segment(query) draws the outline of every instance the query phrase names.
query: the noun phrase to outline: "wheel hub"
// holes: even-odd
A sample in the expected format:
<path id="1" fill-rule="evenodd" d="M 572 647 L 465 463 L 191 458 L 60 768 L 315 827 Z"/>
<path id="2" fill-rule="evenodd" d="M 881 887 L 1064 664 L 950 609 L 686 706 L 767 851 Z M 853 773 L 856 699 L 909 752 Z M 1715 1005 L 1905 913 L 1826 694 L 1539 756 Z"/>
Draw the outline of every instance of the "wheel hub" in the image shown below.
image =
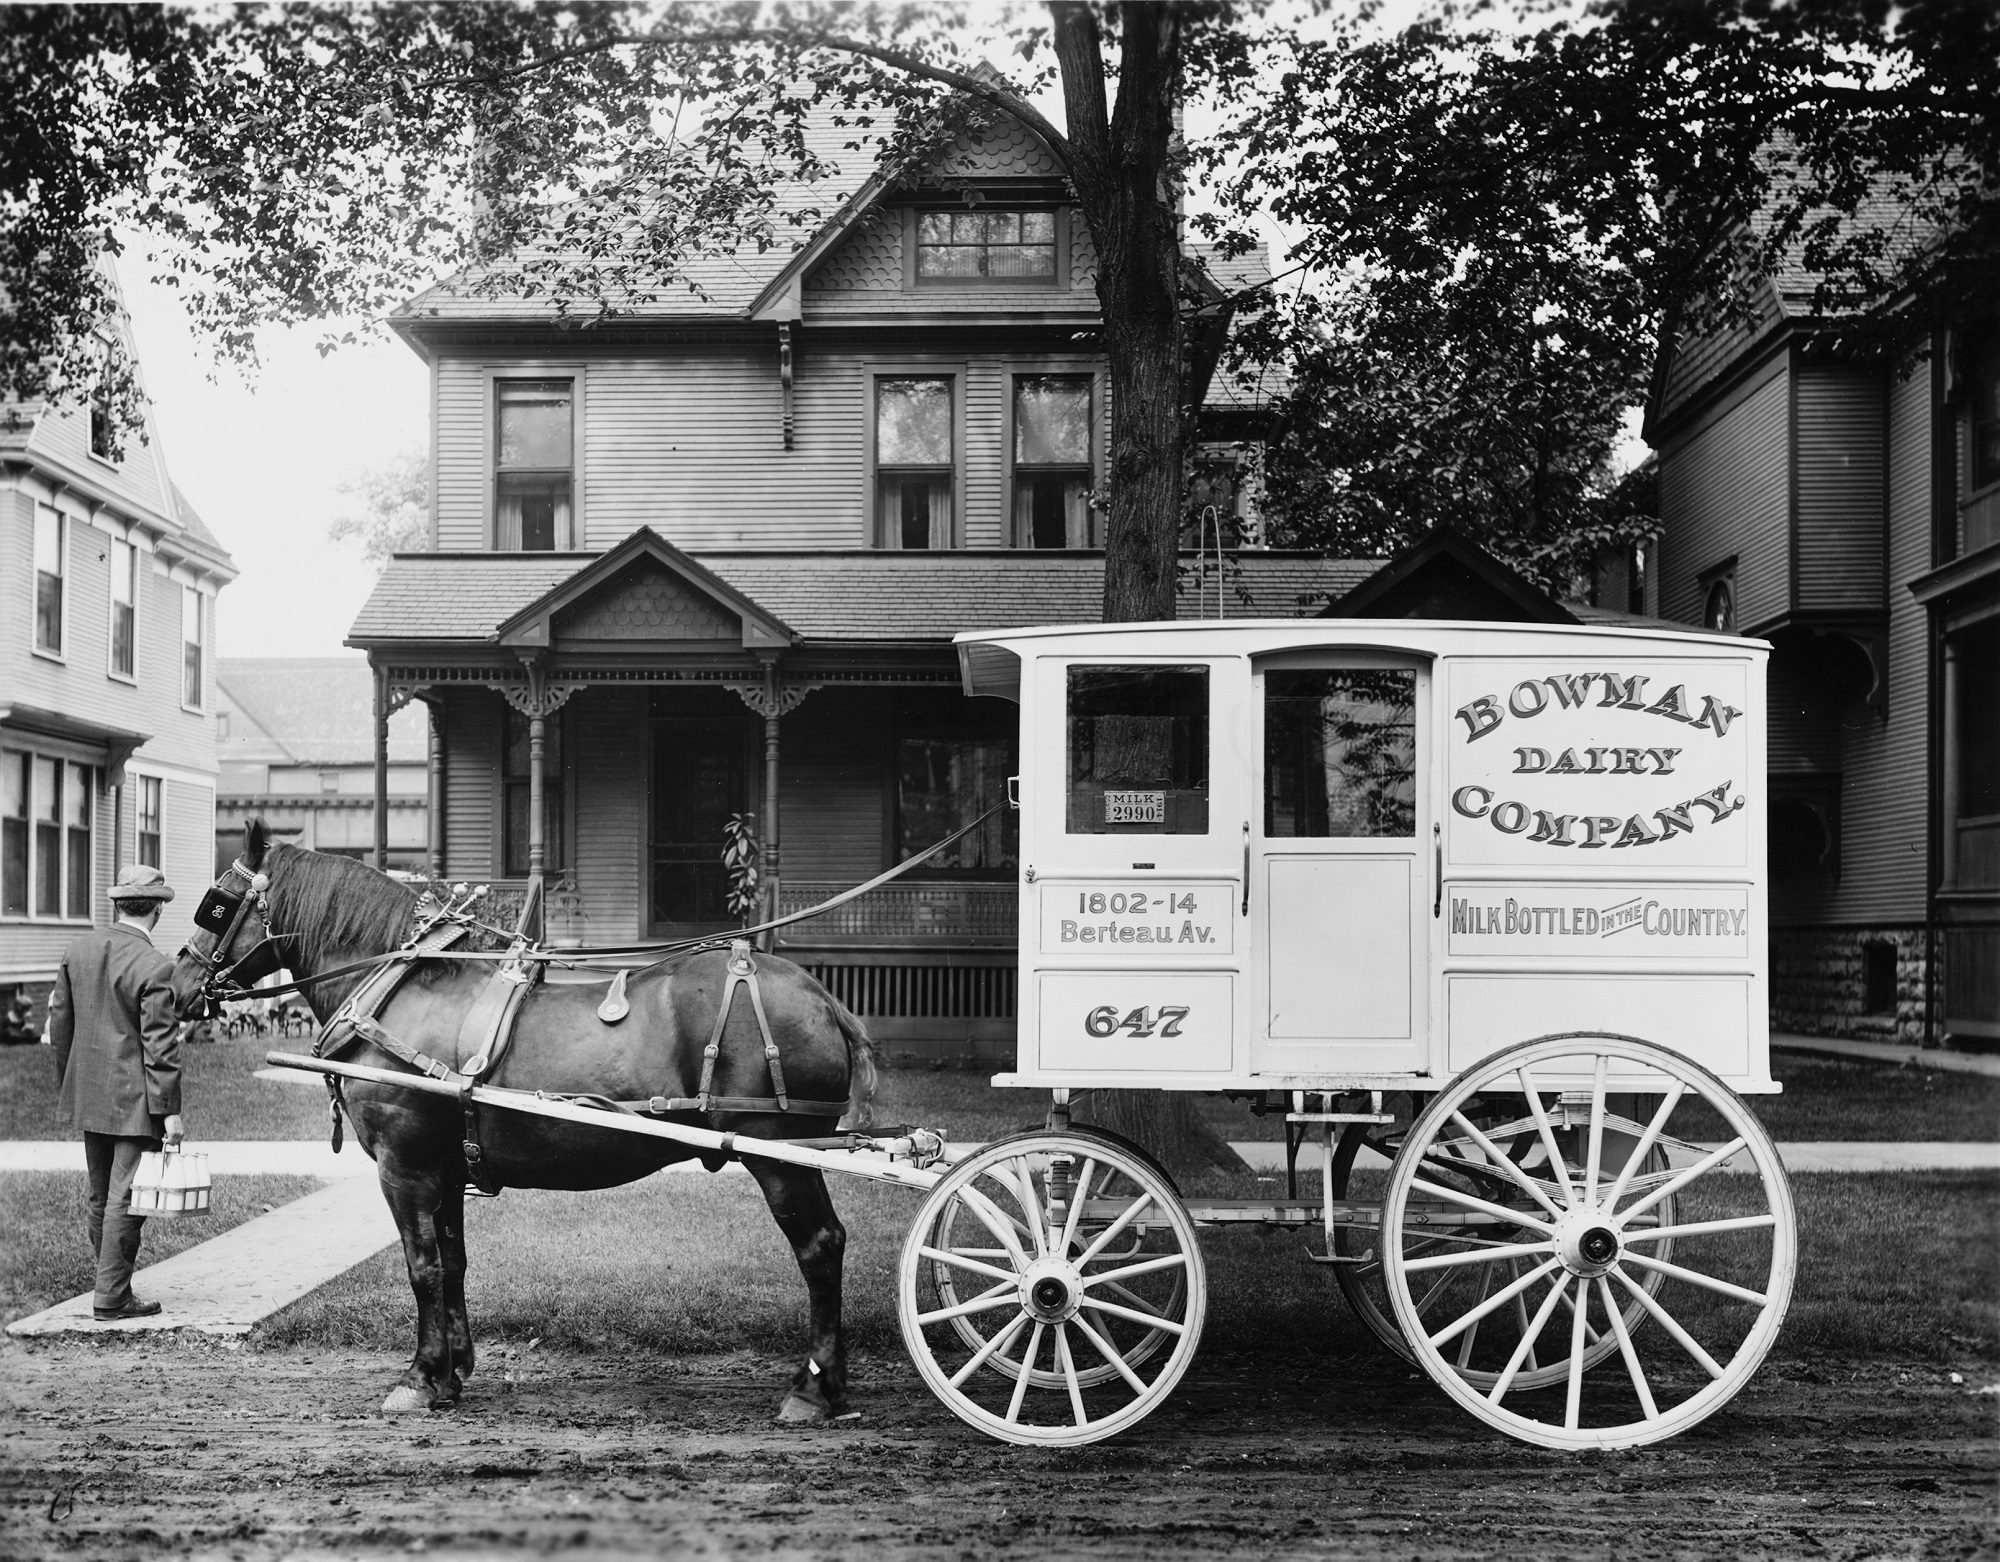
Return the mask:
<path id="1" fill-rule="evenodd" d="M 1021 1305 L 1034 1319 L 1049 1324 L 1064 1322 L 1076 1314 L 1081 1304 L 1083 1286 L 1075 1267 L 1064 1259 L 1052 1256 L 1035 1261 L 1023 1274 L 1019 1285 Z"/>
<path id="2" fill-rule="evenodd" d="M 1585 1208 L 1572 1211 L 1563 1217 L 1556 1230 L 1557 1248 L 1563 1264 L 1570 1274 L 1593 1279 L 1610 1271 L 1622 1255 L 1623 1245 L 1618 1233 L 1600 1209 Z"/>

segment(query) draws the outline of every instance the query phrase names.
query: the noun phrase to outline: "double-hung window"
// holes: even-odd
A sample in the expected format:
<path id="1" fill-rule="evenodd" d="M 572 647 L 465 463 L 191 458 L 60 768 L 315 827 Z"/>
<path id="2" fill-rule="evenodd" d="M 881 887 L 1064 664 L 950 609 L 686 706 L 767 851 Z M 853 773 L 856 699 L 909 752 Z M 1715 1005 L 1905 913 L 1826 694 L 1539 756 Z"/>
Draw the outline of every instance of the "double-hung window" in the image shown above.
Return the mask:
<path id="1" fill-rule="evenodd" d="M 139 776 L 137 780 L 136 813 L 136 846 L 138 863 L 158 868 L 162 866 L 163 815 L 163 782 L 159 777 Z"/>
<path id="2" fill-rule="evenodd" d="M 503 379 L 495 381 L 496 400 L 495 545 L 499 551 L 552 551 L 572 547 L 572 517 L 574 497 L 574 381 L 570 379 Z"/>
<path id="3" fill-rule="evenodd" d="M 110 633 L 109 670 L 114 676 L 132 679 L 136 670 L 136 604 L 138 592 L 139 551 L 129 540 L 113 539 L 110 550 Z"/>
<path id="4" fill-rule="evenodd" d="M 1014 528 L 1018 545 L 1040 549 L 1086 548 L 1100 542 L 1089 498 L 1091 483 L 1092 378 L 1087 375 L 1022 375 L 1014 379 L 1013 416 Z"/>
<path id="5" fill-rule="evenodd" d="M 96 768 L 42 753 L 0 751 L 0 915 L 88 921 L 91 907 Z"/>
<path id="6" fill-rule="evenodd" d="M 952 377 L 880 377 L 874 379 L 875 471 L 878 546 L 889 549 L 946 549 L 954 544 L 954 383 Z"/>
<path id="7" fill-rule="evenodd" d="M 61 512 L 49 506 L 36 506 L 33 554 L 35 589 L 34 650 L 56 656 L 63 655 L 68 559 L 68 522 Z"/>
<path id="8" fill-rule="evenodd" d="M 194 586 L 183 586 L 182 594 L 183 683 L 182 705 L 189 710 L 201 710 L 204 702 L 205 618 L 201 593 Z"/>

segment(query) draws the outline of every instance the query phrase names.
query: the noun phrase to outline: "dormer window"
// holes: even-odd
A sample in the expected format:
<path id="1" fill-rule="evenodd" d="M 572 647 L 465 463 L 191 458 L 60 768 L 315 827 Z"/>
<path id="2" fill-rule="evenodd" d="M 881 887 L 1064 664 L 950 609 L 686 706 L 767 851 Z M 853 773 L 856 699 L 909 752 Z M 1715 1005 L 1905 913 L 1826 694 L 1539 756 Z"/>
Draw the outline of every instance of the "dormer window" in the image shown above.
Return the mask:
<path id="1" fill-rule="evenodd" d="M 566 379 L 504 379 L 496 381 L 495 547 L 500 551 L 550 551 L 572 547 L 573 464 L 573 381 Z"/>
<path id="2" fill-rule="evenodd" d="M 989 209 L 922 212 L 917 221 L 916 276 L 919 283 L 953 283 L 991 281 L 1053 281 L 1056 276 L 1056 215 L 1050 211 L 998 211 Z"/>

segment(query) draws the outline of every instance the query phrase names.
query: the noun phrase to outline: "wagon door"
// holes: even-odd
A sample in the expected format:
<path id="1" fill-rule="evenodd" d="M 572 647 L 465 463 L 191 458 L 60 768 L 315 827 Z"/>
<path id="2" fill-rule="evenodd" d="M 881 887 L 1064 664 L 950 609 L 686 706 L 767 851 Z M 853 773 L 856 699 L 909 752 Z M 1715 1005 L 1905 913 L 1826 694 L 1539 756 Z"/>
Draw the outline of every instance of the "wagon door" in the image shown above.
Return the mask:
<path id="1" fill-rule="evenodd" d="M 1253 1043 L 1255 1073 L 1284 1074 L 1422 1071 L 1424 1064 L 1430 825 L 1426 770 L 1430 674 L 1427 665 L 1385 656 L 1331 651 L 1273 657 L 1259 664 L 1253 682 L 1261 723 L 1261 819 L 1252 827 L 1252 885 L 1263 1023 Z"/>

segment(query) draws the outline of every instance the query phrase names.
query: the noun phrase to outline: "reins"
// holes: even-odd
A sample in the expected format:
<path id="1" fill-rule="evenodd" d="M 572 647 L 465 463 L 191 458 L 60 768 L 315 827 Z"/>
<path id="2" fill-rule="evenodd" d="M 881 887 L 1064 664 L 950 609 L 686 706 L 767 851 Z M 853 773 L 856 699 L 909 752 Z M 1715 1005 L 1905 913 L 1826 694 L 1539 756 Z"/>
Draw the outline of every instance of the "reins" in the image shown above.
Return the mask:
<path id="1" fill-rule="evenodd" d="M 568 970 L 597 970 L 613 973 L 627 966 L 599 964 L 596 957 L 646 955 L 662 959 L 677 953 L 716 948 L 821 915 L 903 876 L 965 837 L 1011 804 L 1003 801 L 990 807 L 967 824 L 917 854 L 870 879 L 812 906 L 750 927 L 676 941 L 592 946 L 558 954 L 520 944 L 505 950 L 417 950 L 418 940 L 444 918 L 433 919 L 397 949 L 272 986 L 239 990 L 238 997 L 263 997 L 294 993 L 417 956 L 426 960 L 515 961 L 530 960 Z M 259 879 L 238 862 L 230 870 L 251 881 L 267 936 L 256 949 L 273 945 L 286 936 L 273 932 Z M 230 977 L 251 959 L 249 954 L 229 967 L 189 950 L 211 967 L 211 983 Z M 239 903 L 226 935 L 218 940 L 216 955 L 226 948 L 253 897 L 246 895 Z M 474 924 L 486 931 L 498 932 L 484 924 Z"/>

